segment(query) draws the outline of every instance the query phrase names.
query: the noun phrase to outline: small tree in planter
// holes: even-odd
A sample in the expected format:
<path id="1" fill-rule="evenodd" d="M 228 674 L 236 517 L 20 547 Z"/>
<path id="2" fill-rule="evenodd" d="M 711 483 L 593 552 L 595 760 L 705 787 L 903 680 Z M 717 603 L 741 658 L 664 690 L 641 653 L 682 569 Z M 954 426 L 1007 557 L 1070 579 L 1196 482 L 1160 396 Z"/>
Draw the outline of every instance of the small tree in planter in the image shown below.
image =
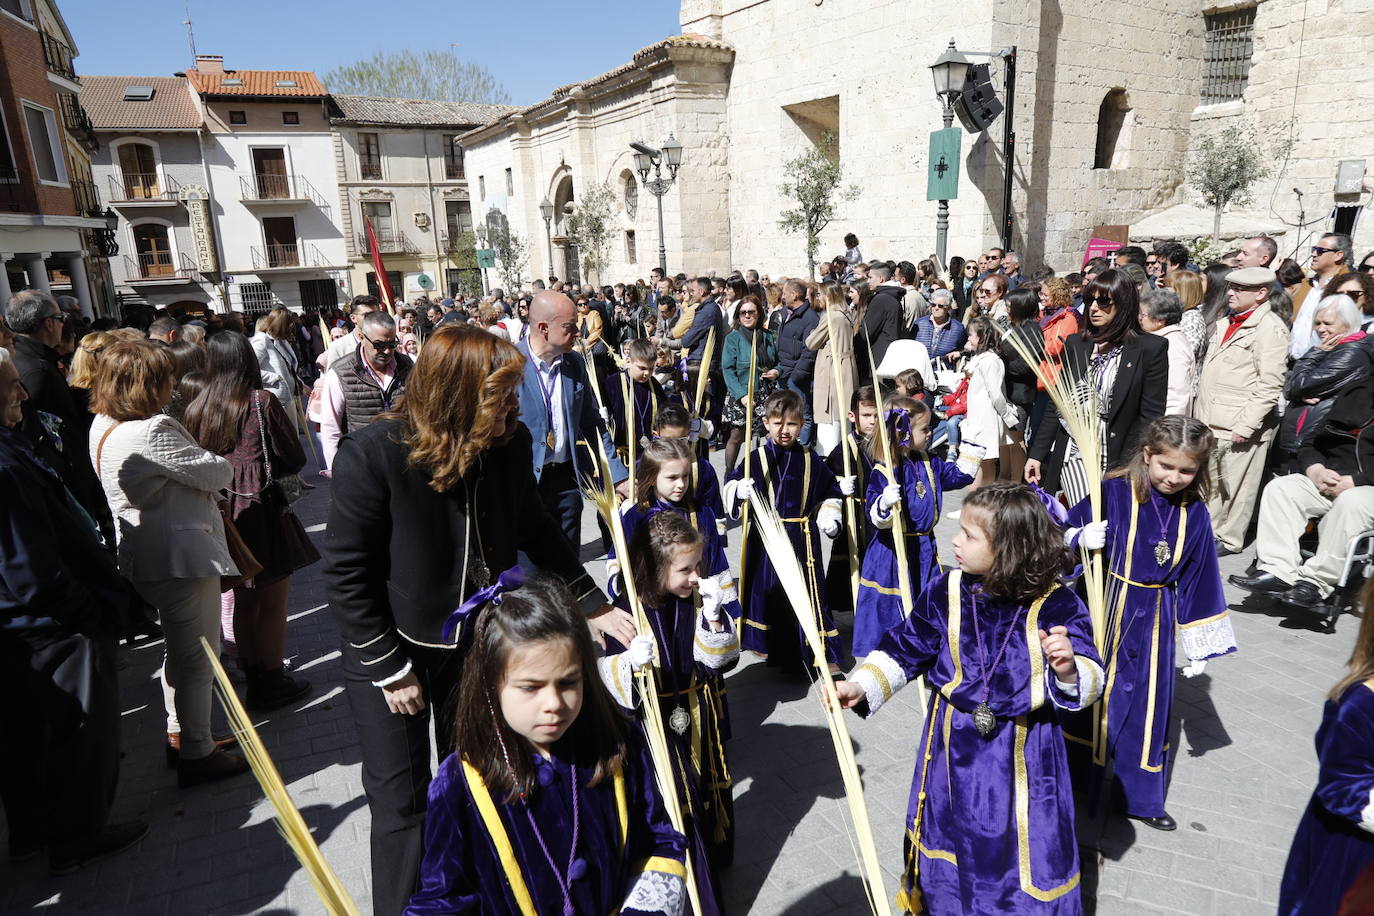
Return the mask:
<path id="1" fill-rule="evenodd" d="M 595 274 L 599 282 L 604 282 L 602 274 L 608 264 L 616 198 L 615 194 L 605 182 L 597 182 L 585 187 L 575 201 L 574 208 L 567 221 L 567 234 L 581 255 L 581 264 L 589 276 Z"/>
<path id="2" fill-rule="evenodd" d="M 1222 212 L 1227 206 L 1250 203 L 1252 189 L 1258 181 L 1270 174 L 1272 162 L 1287 156 L 1293 145 L 1292 139 L 1277 137 L 1271 132 L 1262 131 L 1246 120 L 1241 121 L 1203 138 L 1192 153 L 1187 170 L 1187 180 L 1200 194 L 1204 202 L 1214 209 L 1212 245 L 1219 243 Z"/>
<path id="3" fill-rule="evenodd" d="M 852 184 L 841 187 L 843 175 L 838 155 L 838 144 L 835 135 L 827 132 L 816 147 L 788 161 L 784 167 L 785 180 L 779 187 L 779 194 L 795 205 L 780 214 L 779 226 L 784 232 L 804 234 L 809 275 L 813 280 L 820 233 L 834 218 L 837 202 L 855 199 L 860 189 Z"/>

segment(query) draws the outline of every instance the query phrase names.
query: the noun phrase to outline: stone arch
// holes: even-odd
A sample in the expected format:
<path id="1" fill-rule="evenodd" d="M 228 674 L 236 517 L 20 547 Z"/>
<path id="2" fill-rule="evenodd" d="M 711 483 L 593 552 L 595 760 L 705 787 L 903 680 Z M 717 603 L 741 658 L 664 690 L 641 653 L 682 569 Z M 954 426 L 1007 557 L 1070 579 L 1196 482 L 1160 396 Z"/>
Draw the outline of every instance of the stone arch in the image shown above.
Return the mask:
<path id="1" fill-rule="evenodd" d="M 1130 127 L 1133 123 L 1133 114 L 1125 88 L 1115 87 L 1106 94 L 1100 104 L 1097 123 L 1097 133 L 1093 169 L 1122 168 L 1128 164 Z"/>

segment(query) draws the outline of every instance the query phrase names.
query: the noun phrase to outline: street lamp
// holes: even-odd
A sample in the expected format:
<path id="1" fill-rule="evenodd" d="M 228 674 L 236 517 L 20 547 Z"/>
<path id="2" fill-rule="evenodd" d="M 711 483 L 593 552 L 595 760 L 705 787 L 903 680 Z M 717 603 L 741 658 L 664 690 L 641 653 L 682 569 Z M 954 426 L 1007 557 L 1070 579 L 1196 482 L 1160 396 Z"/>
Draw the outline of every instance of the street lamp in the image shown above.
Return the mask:
<path id="1" fill-rule="evenodd" d="M 116 256 L 119 251 L 117 239 L 117 232 L 119 224 L 119 217 L 111 208 L 107 207 L 101 217 L 104 222 L 104 228 L 95 230 L 96 252 L 99 256 L 107 258 Z"/>
<path id="2" fill-rule="evenodd" d="M 659 247 L 659 267 L 663 274 L 667 275 L 662 198 L 671 187 L 681 166 L 683 147 L 671 133 L 656 149 L 637 141 L 630 144 L 635 153 L 635 167 L 645 188 L 656 198 L 657 204 Z M 662 177 L 662 165 L 667 165 L 670 174 L 667 178 Z M 651 170 L 654 178 L 648 178 Z"/>
<path id="3" fill-rule="evenodd" d="M 553 275 L 553 259 L 551 239 L 551 222 L 555 208 L 553 204 L 546 196 L 539 205 L 539 209 L 546 228 L 547 264 L 547 275 Z"/>
<path id="4" fill-rule="evenodd" d="M 943 125 L 946 130 L 952 127 L 955 114 L 954 103 L 963 90 L 971 62 L 956 49 L 955 42 L 951 40 L 948 47 L 930 67 L 936 94 L 943 106 Z M 949 223 L 949 199 L 940 199 L 938 203 L 937 216 L 936 257 L 942 271 L 947 263 L 947 242 Z"/>

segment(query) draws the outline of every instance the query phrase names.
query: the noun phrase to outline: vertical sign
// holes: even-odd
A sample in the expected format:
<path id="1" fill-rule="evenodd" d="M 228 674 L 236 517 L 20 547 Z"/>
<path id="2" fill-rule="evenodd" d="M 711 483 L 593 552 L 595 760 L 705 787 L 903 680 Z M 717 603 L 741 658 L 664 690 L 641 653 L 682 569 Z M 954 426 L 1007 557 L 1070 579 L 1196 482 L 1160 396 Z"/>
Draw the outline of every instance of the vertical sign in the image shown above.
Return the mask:
<path id="1" fill-rule="evenodd" d="M 202 186 L 193 184 L 182 186 L 179 196 L 187 208 L 198 271 L 205 273 L 216 273 L 220 270 L 212 226 L 208 193 Z"/>
<path id="2" fill-rule="evenodd" d="M 928 169 L 927 200 L 932 201 L 957 199 L 958 191 L 962 130 L 952 127 L 930 132 L 930 139 Z"/>

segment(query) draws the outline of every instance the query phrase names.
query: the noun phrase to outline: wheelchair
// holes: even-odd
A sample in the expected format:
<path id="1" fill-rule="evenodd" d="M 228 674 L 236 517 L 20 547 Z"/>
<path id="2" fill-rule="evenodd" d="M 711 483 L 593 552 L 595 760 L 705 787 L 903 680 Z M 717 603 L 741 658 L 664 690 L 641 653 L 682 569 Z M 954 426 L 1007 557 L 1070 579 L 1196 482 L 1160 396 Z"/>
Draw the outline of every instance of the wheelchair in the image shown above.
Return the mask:
<path id="1" fill-rule="evenodd" d="M 1374 572 L 1374 529 L 1368 529 L 1355 536 L 1350 543 L 1341 575 L 1331 596 L 1323 603 L 1315 606 L 1312 610 L 1323 618 L 1322 627 L 1323 632 L 1334 633 L 1337 620 L 1342 613 L 1362 614 L 1364 610 L 1360 596 L 1365 583 Z"/>

